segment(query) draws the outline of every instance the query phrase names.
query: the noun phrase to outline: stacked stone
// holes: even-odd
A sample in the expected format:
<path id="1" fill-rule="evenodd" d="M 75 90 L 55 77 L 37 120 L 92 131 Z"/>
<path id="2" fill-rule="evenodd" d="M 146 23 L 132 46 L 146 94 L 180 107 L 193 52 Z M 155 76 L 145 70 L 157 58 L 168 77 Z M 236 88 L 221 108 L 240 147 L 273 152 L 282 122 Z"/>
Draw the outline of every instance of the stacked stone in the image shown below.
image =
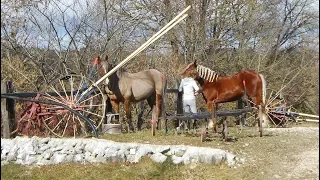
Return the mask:
<path id="1" fill-rule="evenodd" d="M 13 139 L 1 139 L 1 165 L 7 164 L 9 161 L 17 164 L 28 165 L 34 164 L 39 165 L 49 165 L 70 162 L 85 163 L 89 162 L 92 163 L 121 162 L 137 163 L 145 156 L 149 157 L 155 162 L 164 163 L 169 157 L 174 164 L 204 163 L 211 164 L 226 163 L 230 166 L 234 166 L 237 162 L 236 157 L 232 154 L 219 149 L 178 145 L 158 145 L 135 143 L 121 143 L 103 139 L 98 139 L 94 138 L 90 139 L 69 139 L 47 138 L 31 137 L 33 138 L 21 137 L 17 137 Z"/>

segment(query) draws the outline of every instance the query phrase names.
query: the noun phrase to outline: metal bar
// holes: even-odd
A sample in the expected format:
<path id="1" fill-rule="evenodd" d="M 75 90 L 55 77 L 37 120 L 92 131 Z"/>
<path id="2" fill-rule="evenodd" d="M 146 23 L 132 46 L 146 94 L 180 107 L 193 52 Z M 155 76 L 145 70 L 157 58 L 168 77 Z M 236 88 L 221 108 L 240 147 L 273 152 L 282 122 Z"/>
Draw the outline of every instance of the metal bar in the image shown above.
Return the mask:
<path id="1" fill-rule="evenodd" d="M 176 88 L 167 88 L 166 91 L 166 93 L 179 93 L 179 90 Z M 198 92 L 201 93 L 202 93 L 202 89 L 200 88 Z"/>
<path id="2" fill-rule="evenodd" d="M 183 120 L 198 119 L 202 119 L 211 118 L 213 114 L 209 112 L 203 112 L 205 113 L 187 114 L 177 114 L 166 116 L 166 119 L 171 120 Z M 230 111 L 228 111 L 216 112 L 216 115 L 219 116 L 223 117 L 227 116 L 231 116 L 240 115 L 240 114 L 253 111 L 253 109 L 251 108 L 246 108 L 244 109 L 238 109 Z"/>
<path id="3" fill-rule="evenodd" d="M 81 119 L 89 124 L 94 133 L 95 137 L 99 138 L 96 130 L 94 126 L 87 117 L 81 115 L 79 112 L 75 111 L 68 106 L 64 104 L 51 101 L 52 102 L 47 101 L 31 99 L 27 98 L 23 98 L 14 96 L 10 96 L 2 94 L 1 93 L 1 98 L 14 99 L 14 100 L 27 101 L 39 103 L 44 104 L 48 104 L 61 106 L 78 116 Z"/>
<path id="4" fill-rule="evenodd" d="M 9 96 L 22 97 L 36 97 L 39 92 L 15 92 L 13 93 L 2 93 L 1 95 Z M 177 88 L 167 88 L 166 91 L 168 93 L 177 93 L 179 92 Z M 55 92 L 47 92 L 49 95 L 53 96 L 57 96 L 59 95 Z M 85 88 L 80 90 L 79 89 L 79 93 L 81 93 L 86 90 Z M 69 95 L 71 94 L 71 91 L 66 91 L 66 94 Z M 201 93 L 202 91 L 202 89 L 198 89 L 200 90 L 197 92 Z M 75 93 L 73 94 L 77 93 L 77 90 L 76 90 L 72 92 Z M 59 91 L 61 92 L 57 92 L 60 93 L 64 93 L 64 91 Z"/>
<path id="5" fill-rule="evenodd" d="M 7 96 L 22 97 L 36 97 L 39 92 L 15 92 L 13 93 L 2 93 L 1 95 Z M 55 92 L 48 92 L 46 93 L 52 96 L 60 96 Z M 71 95 L 71 91 L 66 91 L 67 96 L 68 95 Z M 78 91 L 80 92 L 81 93 L 87 89 L 82 89 Z M 72 92 L 73 94 L 77 93 L 78 90 L 76 90 Z M 57 92 L 61 94 L 62 93 L 64 94 L 65 92 L 63 91 L 59 91 L 61 92 Z M 98 91 L 96 88 L 95 91 Z"/>

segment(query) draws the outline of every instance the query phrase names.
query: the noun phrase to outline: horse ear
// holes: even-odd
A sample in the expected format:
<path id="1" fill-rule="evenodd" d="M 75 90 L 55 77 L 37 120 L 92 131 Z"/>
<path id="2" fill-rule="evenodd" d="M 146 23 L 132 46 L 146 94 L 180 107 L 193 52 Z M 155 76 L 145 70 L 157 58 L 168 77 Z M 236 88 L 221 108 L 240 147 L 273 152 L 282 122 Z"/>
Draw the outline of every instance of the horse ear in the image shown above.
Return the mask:
<path id="1" fill-rule="evenodd" d="M 108 55 L 105 56 L 105 61 L 108 61 Z"/>
<path id="2" fill-rule="evenodd" d="M 193 60 L 195 61 L 193 62 L 194 66 L 197 66 L 197 60 Z"/>

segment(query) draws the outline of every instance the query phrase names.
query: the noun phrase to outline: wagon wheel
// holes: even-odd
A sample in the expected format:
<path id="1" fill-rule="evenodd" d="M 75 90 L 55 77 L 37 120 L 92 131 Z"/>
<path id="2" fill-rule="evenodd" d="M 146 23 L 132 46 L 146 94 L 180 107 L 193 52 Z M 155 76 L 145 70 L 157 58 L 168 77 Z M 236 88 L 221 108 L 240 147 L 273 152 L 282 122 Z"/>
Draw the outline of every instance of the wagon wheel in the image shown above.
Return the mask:
<path id="1" fill-rule="evenodd" d="M 278 111 L 284 108 L 281 106 L 285 103 L 284 99 L 280 99 L 278 98 L 279 94 L 280 93 L 273 90 L 272 89 L 266 100 L 265 107 L 265 113 L 264 113 L 267 117 L 270 123 L 275 127 L 284 126 L 288 125 L 290 119 L 291 118 L 286 115 L 285 111 Z M 258 115 L 257 117 L 257 110 L 253 111 L 246 114 L 246 122 L 248 125 L 249 126 L 255 126 L 257 122 L 261 124 L 262 126 L 262 122 L 260 122 L 259 117 Z"/>
<path id="2" fill-rule="evenodd" d="M 267 115 L 271 123 L 276 127 L 281 127 L 279 126 L 286 127 L 289 123 L 289 121 L 291 117 L 286 113 L 288 108 L 291 108 L 286 106 L 286 102 L 284 98 L 277 92 L 273 90 L 271 90 L 271 92 L 267 101 L 266 105 L 266 109 Z"/>
<path id="3" fill-rule="evenodd" d="M 48 93 L 43 94 L 42 99 L 58 102 L 67 105 L 74 110 L 87 117 L 95 127 L 97 131 L 101 126 L 102 122 L 104 121 L 105 115 L 106 98 L 99 87 L 95 87 L 92 92 L 84 95 L 81 94 L 87 87 L 86 83 L 91 85 L 93 82 L 85 77 L 80 75 L 71 75 L 62 80 L 58 80 L 54 87 L 51 87 L 53 91 L 58 95 L 54 96 Z M 74 137 L 83 133 L 87 134 L 89 131 L 89 126 L 84 123 L 80 118 L 69 111 L 60 106 L 54 105 L 48 105 L 45 109 L 47 113 L 40 116 L 41 121 L 43 122 L 45 126 L 48 130 L 48 133 L 60 137 L 73 135 Z"/>

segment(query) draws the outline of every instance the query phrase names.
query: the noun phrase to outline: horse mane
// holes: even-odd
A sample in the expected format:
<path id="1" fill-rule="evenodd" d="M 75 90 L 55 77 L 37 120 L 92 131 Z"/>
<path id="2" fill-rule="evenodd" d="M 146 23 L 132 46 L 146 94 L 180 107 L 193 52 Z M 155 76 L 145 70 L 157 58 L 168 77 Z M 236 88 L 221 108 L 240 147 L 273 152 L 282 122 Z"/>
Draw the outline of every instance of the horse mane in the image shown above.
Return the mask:
<path id="1" fill-rule="evenodd" d="M 197 72 L 198 72 L 200 77 L 204 79 L 210 81 L 208 82 L 213 82 L 218 78 L 218 74 L 214 71 L 208 68 L 201 65 L 197 65 Z"/>

